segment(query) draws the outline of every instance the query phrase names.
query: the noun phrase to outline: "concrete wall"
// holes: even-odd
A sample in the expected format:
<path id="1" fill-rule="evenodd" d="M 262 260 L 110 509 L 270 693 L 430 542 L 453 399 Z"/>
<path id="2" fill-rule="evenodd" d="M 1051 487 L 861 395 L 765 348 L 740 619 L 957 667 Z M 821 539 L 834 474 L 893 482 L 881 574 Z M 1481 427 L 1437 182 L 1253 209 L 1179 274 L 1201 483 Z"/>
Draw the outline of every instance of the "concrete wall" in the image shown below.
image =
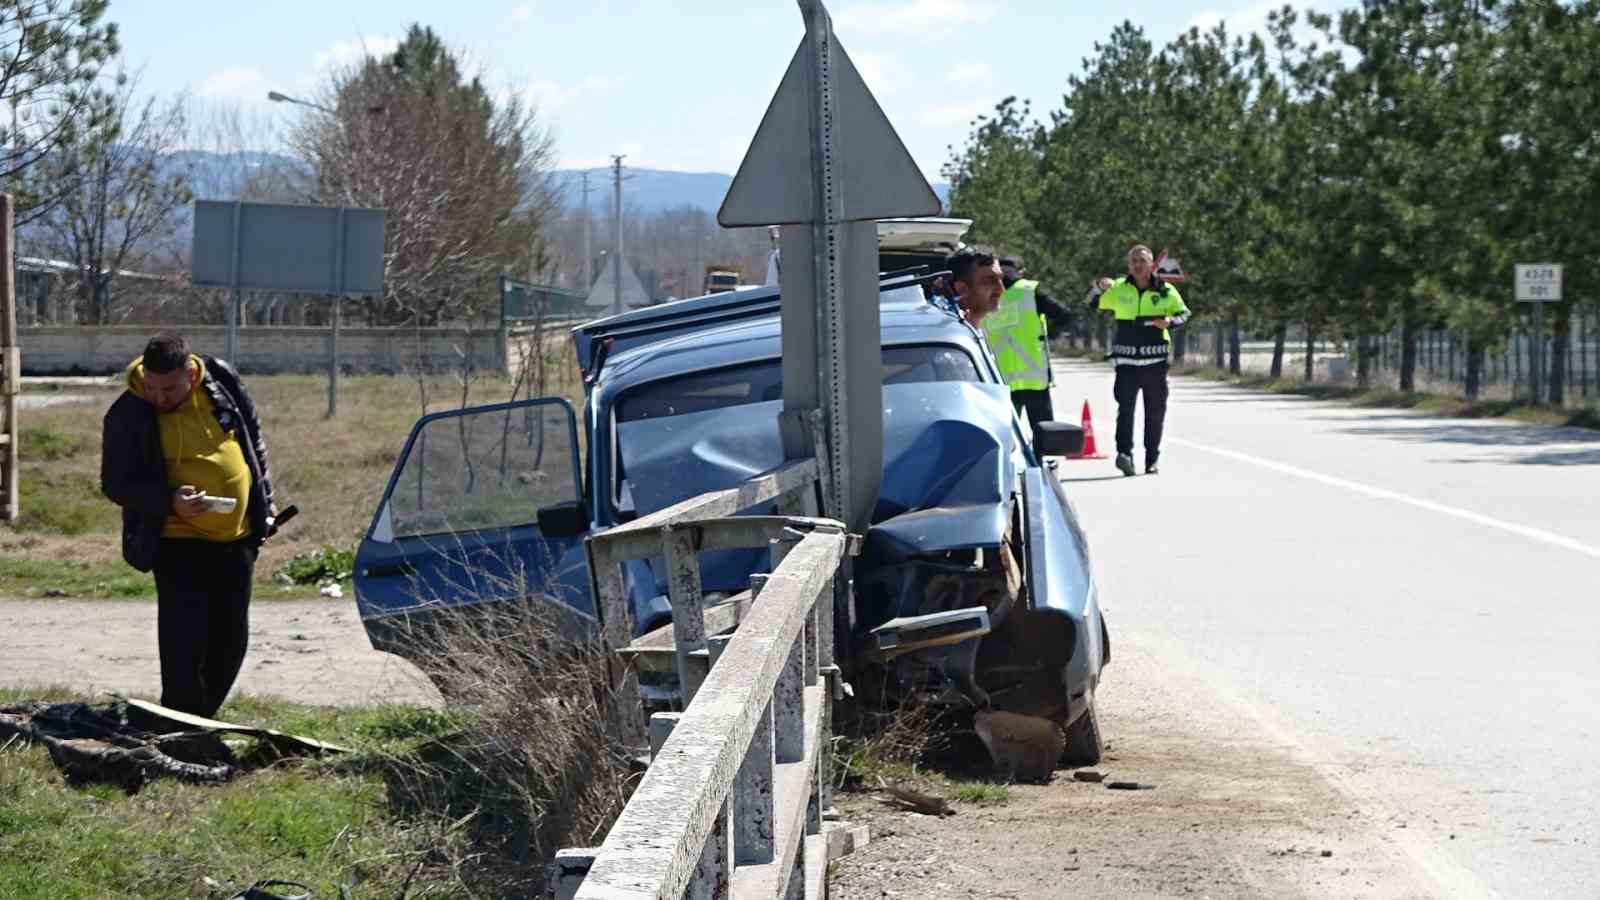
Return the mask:
<path id="1" fill-rule="evenodd" d="M 457 349 L 470 352 L 478 369 L 504 370 L 506 355 L 502 336 L 494 330 L 473 331 L 470 335 L 458 329 L 425 329 L 401 328 L 346 328 L 340 332 L 341 370 L 348 373 L 396 373 L 416 370 L 419 359 L 425 370 L 453 370 L 461 364 Z M 39 326 L 19 328 L 23 374 L 38 375 L 74 373 L 97 374 L 120 371 L 139 354 L 150 337 L 162 330 L 159 326 Z M 328 328 L 289 326 L 239 328 L 239 358 L 231 361 L 246 373 L 310 373 L 327 371 L 331 339 Z M 178 329 L 196 352 L 218 356 L 225 354 L 226 330 L 221 326 L 187 326 Z"/>

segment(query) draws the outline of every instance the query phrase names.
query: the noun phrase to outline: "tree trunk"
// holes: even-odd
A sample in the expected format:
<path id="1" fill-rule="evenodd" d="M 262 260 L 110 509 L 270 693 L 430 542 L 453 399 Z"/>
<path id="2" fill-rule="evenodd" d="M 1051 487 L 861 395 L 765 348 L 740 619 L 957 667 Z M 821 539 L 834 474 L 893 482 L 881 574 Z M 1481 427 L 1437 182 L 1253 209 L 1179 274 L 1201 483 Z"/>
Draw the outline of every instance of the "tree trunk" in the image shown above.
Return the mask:
<path id="1" fill-rule="evenodd" d="M 1309 384 L 1313 381 L 1315 373 L 1315 355 L 1316 337 L 1314 329 L 1308 324 L 1306 328 L 1306 336 L 1304 370 L 1304 381 Z"/>
<path id="2" fill-rule="evenodd" d="M 1415 390 L 1416 370 L 1418 359 L 1418 338 L 1414 308 L 1415 300 L 1409 297 L 1403 303 L 1402 314 L 1399 385 L 1400 391 L 1409 393 Z"/>
<path id="3" fill-rule="evenodd" d="M 1225 334 L 1224 325 L 1220 320 L 1216 326 L 1215 330 L 1214 351 L 1214 364 L 1217 369 L 1222 369 L 1225 364 Z"/>
<path id="4" fill-rule="evenodd" d="M 1241 374 L 1241 329 L 1238 314 L 1231 317 L 1229 328 L 1229 371 L 1235 375 Z"/>
<path id="5" fill-rule="evenodd" d="M 1481 391 L 1483 370 L 1486 355 L 1483 341 L 1476 337 L 1469 337 L 1465 352 L 1465 396 L 1468 401 L 1475 401 L 1479 399 Z"/>
<path id="6" fill-rule="evenodd" d="M 1567 303 L 1557 304 L 1553 330 L 1549 376 L 1549 400 L 1552 406 L 1559 408 L 1564 406 L 1566 382 L 1568 349 L 1571 333 L 1571 323 Z"/>
<path id="7" fill-rule="evenodd" d="M 1357 347 L 1357 365 L 1358 387 L 1363 390 L 1370 389 L 1372 381 L 1374 342 L 1373 335 L 1363 334 L 1358 337 Z"/>
<path id="8" fill-rule="evenodd" d="M 1274 337 L 1274 346 L 1271 367 L 1271 375 L 1274 379 L 1283 377 L 1283 361 L 1287 335 L 1288 325 L 1287 321 L 1279 321 Z"/>

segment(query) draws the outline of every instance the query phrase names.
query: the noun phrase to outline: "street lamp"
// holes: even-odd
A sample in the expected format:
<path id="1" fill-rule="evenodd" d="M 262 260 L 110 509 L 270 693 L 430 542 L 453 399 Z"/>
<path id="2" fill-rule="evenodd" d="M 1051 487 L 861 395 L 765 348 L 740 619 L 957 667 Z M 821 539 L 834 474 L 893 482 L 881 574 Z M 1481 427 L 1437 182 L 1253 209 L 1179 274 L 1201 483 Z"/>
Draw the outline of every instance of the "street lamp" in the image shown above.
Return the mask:
<path id="1" fill-rule="evenodd" d="M 298 99 L 281 93 L 276 91 L 269 91 L 267 95 L 268 100 L 274 102 L 283 102 L 305 106 L 322 111 L 331 115 L 338 115 L 334 110 L 314 102 Z"/>

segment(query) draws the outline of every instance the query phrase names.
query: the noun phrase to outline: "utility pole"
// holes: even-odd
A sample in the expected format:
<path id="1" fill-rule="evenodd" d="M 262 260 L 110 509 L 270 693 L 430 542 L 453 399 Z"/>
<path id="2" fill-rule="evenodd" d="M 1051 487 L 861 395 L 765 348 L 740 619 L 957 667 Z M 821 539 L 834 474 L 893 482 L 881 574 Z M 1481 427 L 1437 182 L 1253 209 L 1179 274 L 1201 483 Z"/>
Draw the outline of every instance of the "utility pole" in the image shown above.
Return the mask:
<path id="1" fill-rule="evenodd" d="M 622 162 L 625 156 L 615 155 L 613 160 L 614 206 L 612 252 L 612 268 L 614 296 L 612 314 L 616 315 L 622 313 L 622 281 L 621 277 L 622 255 Z"/>
<path id="2" fill-rule="evenodd" d="M 589 171 L 583 171 L 582 176 L 582 212 L 583 234 L 583 280 L 582 289 L 586 292 L 592 287 L 594 278 L 592 268 L 593 257 L 591 243 L 592 230 L 591 217 L 589 175 Z"/>
<path id="3" fill-rule="evenodd" d="M 20 430 L 18 421 L 20 385 L 20 350 L 16 319 L 14 215 L 14 198 L 9 194 L 0 194 L 0 520 L 15 521 L 20 513 L 20 467 L 19 450 Z"/>

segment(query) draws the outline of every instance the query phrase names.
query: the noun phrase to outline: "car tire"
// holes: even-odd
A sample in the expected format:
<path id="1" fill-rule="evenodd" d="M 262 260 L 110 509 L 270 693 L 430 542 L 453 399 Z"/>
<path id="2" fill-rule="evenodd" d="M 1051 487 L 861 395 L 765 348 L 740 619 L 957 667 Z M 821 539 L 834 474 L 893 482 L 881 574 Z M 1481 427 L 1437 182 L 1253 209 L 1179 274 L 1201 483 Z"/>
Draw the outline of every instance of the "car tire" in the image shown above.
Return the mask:
<path id="1" fill-rule="evenodd" d="M 1091 704 L 1082 715 L 1064 729 L 1064 745 L 1061 763 L 1068 768 L 1073 768 L 1097 765 L 1101 762 L 1103 744 L 1098 724 L 1095 706 Z"/>

